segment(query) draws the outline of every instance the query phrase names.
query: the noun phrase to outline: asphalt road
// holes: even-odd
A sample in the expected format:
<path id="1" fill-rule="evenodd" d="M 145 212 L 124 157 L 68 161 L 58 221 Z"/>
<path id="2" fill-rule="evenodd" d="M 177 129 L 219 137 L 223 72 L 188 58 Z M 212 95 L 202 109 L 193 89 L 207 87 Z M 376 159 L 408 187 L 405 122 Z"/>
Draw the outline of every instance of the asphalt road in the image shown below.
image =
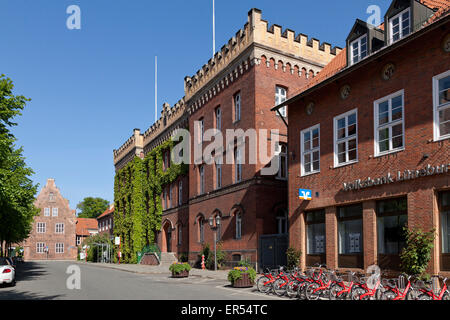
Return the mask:
<path id="1" fill-rule="evenodd" d="M 14 288 L 0 286 L 0 300 L 125 300 L 256 300 L 279 299 L 278 297 L 264 295 L 257 292 L 255 288 L 239 289 L 233 288 L 222 280 L 216 280 L 199 277 L 192 277 L 181 279 L 174 279 L 165 274 L 139 274 L 108 268 L 99 267 L 94 265 L 77 264 L 72 262 L 46 261 L 42 262 L 27 262 L 19 266 L 17 272 L 17 284 Z M 80 267 L 80 289 L 69 289 L 66 284 L 69 277 L 73 278 L 73 274 L 66 273 L 70 265 Z M 69 280 L 69 285 L 77 283 Z"/>

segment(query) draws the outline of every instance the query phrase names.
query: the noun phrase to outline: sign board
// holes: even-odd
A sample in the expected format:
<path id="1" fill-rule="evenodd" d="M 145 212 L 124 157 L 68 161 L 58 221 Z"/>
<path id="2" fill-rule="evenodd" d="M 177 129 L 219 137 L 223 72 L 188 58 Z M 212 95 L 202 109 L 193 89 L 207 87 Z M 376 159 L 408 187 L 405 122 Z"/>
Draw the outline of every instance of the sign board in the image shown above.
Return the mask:
<path id="1" fill-rule="evenodd" d="M 118 254 L 118 258 L 119 256 L 121 259 L 122 255 L 122 254 L 119 250 Z"/>
<path id="2" fill-rule="evenodd" d="M 80 252 L 80 260 L 84 260 L 86 256 L 84 252 Z"/>
<path id="3" fill-rule="evenodd" d="M 120 245 L 120 237 L 115 237 L 115 245 Z"/>
<path id="4" fill-rule="evenodd" d="M 299 199 L 302 200 L 312 200 L 312 191 L 307 189 L 299 189 Z"/>

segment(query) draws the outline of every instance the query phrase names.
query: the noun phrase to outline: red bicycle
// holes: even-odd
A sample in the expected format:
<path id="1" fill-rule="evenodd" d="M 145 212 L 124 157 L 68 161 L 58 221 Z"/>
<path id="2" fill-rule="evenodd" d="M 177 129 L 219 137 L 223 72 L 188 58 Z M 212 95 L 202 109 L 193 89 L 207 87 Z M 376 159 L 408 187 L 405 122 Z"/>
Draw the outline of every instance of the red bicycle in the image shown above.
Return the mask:
<path id="1" fill-rule="evenodd" d="M 281 267 L 277 270 L 274 270 L 266 269 L 266 271 L 257 281 L 257 288 L 260 292 L 264 293 L 268 293 L 269 291 L 273 290 L 273 284 L 279 277 L 283 275 L 283 267 Z"/>
<path id="2" fill-rule="evenodd" d="M 336 281 L 335 275 L 335 271 L 330 271 L 324 272 L 321 268 L 317 279 L 308 285 L 305 290 L 305 295 L 308 300 L 317 300 L 321 296 L 329 297 L 330 288 L 332 284 Z"/>
<path id="3" fill-rule="evenodd" d="M 434 290 L 433 286 L 429 286 L 428 288 L 423 288 L 418 290 L 421 292 L 418 297 L 419 300 L 450 300 L 450 293 L 446 284 L 447 280 L 448 279 L 440 276 L 433 276 L 433 278 L 437 278 L 439 282 L 439 280 L 443 280 L 442 285 L 440 290 Z"/>
<path id="4" fill-rule="evenodd" d="M 381 300 L 413 300 L 414 292 L 412 285 L 410 280 L 412 276 L 400 275 L 399 278 L 393 279 L 383 279 L 383 285 L 384 289 L 381 295 Z M 405 280 L 407 281 L 405 285 Z"/>
<path id="5" fill-rule="evenodd" d="M 360 278 L 360 282 L 356 285 L 355 284 L 352 290 L 351 295 L 352 300 L 380 300 L 381 294 L 383 287 L 381 284 L 380 276 L 377 276 L 375 282 L 374 286 L 369 286 L 367 281 L 370 277 L 364 277 Z"/>
<path id="6" fill-rule="evenodd" d="M 345 300 L 351 298 L 352 289 L 357 279 L 355 275 L 357 273 L 350 271 L 349 271 L 348 275 L 348 279 L 346 282 L 342 277 L 336 276 L 336 282 L 331 285 L 329 298 L 331 299 L 329 300 Z"/>

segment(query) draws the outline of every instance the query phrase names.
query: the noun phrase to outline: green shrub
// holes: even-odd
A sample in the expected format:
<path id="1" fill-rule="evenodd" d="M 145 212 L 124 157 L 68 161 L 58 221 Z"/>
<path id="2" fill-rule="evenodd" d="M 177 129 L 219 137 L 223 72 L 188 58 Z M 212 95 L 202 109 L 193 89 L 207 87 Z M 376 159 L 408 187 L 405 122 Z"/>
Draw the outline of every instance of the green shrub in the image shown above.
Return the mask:
<path id="1" fill-rule="evenodd" d="M 173 263 L 169 268 L 169 269 L 172 273 L 176 274 L 180 273 L 184 271 L 188 271 L 188 273 L 191 269 L 191 266 L 187 263 Z"/>
<path id="2" fill-rule="evenodd" d="M 286 252 L 287 256 L 287 267 L 290 271 L 291 270 L 298 266 L 300 261 L 301 254 L 302 254 L 300 250 L 296 250 L 295 248 L 291 247 L 289 248 L 288 248 Z"/>
<path id="3" fill-rule="evenodd" d="M 201 265 L 201 256 L 204 255 L 205 257 L 205 267 L 208 269 L 213 270 L 215 265 L 214 260 L 214 250 L 209 248 L 211 247 L 210 246 L 207 242 L 203 247 L 201 251 L 199 257 L 200 263 Z M 216 249 L 217 265 L 218 269 L 219 269 L 225 260 L 225 254 L 221 249 L 222 245 L 221 243 L 217 243 Z"/>
<path id="4" fill-rule="evenodd" d="M 230 281 L 232 285 L 237 280 L 242 279 L 242 274 L 246 273 L 249 275 L 249 279 L 253 282 L 255 281 L 257 273 L 256 272 L 252 267 L 236 267 L 232 269 L 234 270 L 229 271 L 228 276 L 228 281 Z"/>
<path id="5" fill-rule="evenodd" d="M 249 258 L 245 258 L 247 259 L 241 260 L 238 264 L 238 266 L 243 267 L 250 267 L 252 266 Z"/>
<path id="6" fill-rule="evenodd" d="M 428 232 L 425 232 L 420 229 L 414 229 L 410 230 L 406 225 L 404 228 L 406 239 L 406 245 L 403 249 L 400 255 L 401 264 L 400 265 L 404 272 L 411 275 L 421 275 L 426 276 L 425 272 L 427 268 L 428 264 L 431 259 L 431 251 L 434 246 L 435 233 L 435 229 Z"/>

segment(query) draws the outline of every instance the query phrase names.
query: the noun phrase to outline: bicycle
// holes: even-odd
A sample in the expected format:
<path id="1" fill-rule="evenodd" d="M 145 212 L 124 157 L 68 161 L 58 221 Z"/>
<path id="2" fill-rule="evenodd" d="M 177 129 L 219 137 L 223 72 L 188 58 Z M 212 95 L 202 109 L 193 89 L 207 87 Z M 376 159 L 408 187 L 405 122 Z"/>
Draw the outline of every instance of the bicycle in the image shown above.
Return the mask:
<path id="1" fill-rule="evenodd" d="M 414 300 L 414 293 L 415 289 L 414 289 L 410 280 L 412 275 L 401 275 L 397 278 L 393 279 L 382 279 L 384 289 L 381 295 L 381 300 Z M 407 281 L 406 286 L 404 283 L 406 279 Z"/>
<path id="2" fill-rule="evenodd" d="M 336 276 L 336 281 L 334 282 L 330 288 L 330 292 L 329 296 L 330 300 L 346 300 L 351 298 L 352 289 L 355 283 L 358 283 L 358 278 L 354 275 L 357 273 L 350 271 L 348 273 L 348 279 L 346 282 L 342 277 Z"/>
<path id="3" fill-rule="evenodd" d="M 335 271 L 331 271 L 329 270 L 325 271 L 321 270 L 318 279 L 314 281 L 307 286 L 305 290 L 306 299 L 311 300 L 317 300 L 320 296 L 325 296 L 329 297 L 329 293 L 331 285 L 335 282 L 336 278 L 335 277 Z"/>
<path id="4" fill-rule="evenodd" d="M 450 293 L 449 291 L 446 283 L 448 279 L 437 275 L 436 275 L 432 277 L 437 279 L 439 280 L 437 281 L 442 280 L 442 285 L 440 290 L 438 291 L 437 289 L 433 288 L 433 285 L 418 290 L 422 293 L 418 295 L 418 300 L 450 300 Z"/>

